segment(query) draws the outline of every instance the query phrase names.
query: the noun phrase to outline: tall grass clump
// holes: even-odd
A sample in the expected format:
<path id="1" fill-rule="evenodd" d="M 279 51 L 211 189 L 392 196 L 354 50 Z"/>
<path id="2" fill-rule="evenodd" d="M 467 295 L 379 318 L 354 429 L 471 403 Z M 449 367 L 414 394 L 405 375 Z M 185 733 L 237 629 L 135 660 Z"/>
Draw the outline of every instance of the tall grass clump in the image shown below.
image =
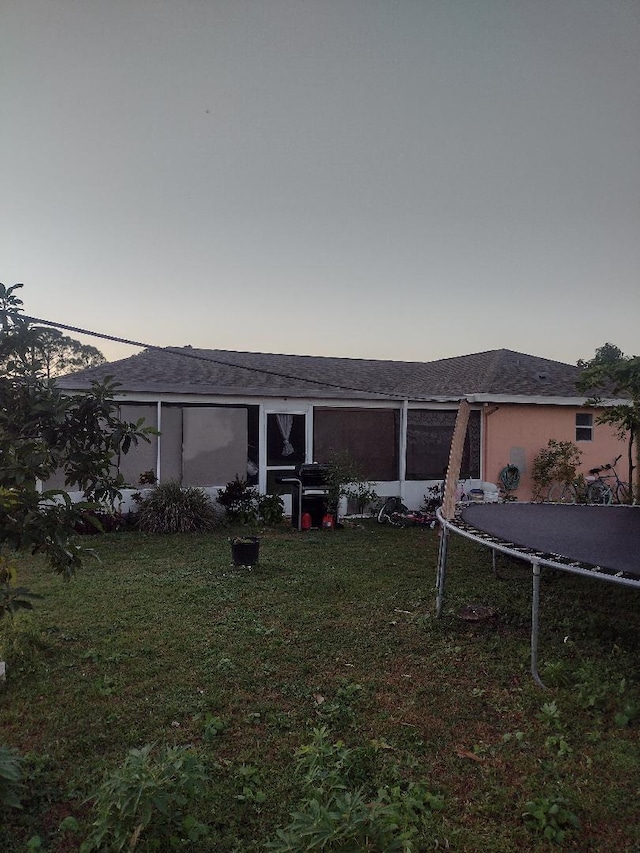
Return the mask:
<path id="1" fill-rule="evenodd" d="M 217 523 L 218 519 L 213 502 L 203 489 L 192 487 L 181 487 L 177 481 L 168 481 L 157 486 L 148 497 L 141 500 L 137 516 L 137 524 L 140 530 L 151 533 L 166 533 L 193 532 L 211 530 Z"/>
<path id="2" fill-rule="evenodd" d="M 206 784 L 207 778 L 202 762 L 184 746 L 166 746 L 156 753 L 151 743 L 139 749 L 131 749 L 123 765 L 107 775 L 93 798 L 96 816 L 91 833 L 80 848 L 83 853 L 101 850 L 117 851 L 134 850 L 141 840 L 144 849 L 164 850 L 189 848 L 208 833 L 208 829 L 189 812 Z"/>

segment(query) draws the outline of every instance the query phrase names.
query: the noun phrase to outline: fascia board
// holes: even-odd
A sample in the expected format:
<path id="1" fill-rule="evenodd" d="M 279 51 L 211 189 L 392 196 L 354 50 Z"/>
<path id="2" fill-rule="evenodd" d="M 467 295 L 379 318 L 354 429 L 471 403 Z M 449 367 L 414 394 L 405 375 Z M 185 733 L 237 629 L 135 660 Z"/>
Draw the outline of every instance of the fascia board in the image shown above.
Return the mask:
<path id="1" fill-rule="evenodd" d="M 465 397 L 469 403 L 497 403 L 531 405 L 550 405 L 576 407 L 586 407 L 589 397 L 539 396 L 485 394 L 476 394 Z M 600 400 L 595 408 L 603 408 L 620 405 L 631 405 L 630 400 L 622 398 L 618 399 L 614 398 Z"/>

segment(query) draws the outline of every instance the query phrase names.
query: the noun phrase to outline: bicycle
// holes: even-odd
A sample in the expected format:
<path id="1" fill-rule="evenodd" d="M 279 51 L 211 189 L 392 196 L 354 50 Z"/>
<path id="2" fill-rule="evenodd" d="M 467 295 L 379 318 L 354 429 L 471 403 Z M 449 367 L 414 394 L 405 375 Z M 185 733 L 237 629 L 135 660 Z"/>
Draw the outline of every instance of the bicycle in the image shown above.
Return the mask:
<path id="1" fill-rule="evenodd" d="M 596 497 L 601 496 L 601 500 L 593 500 L 594 503 L 604 503 L 609 504 L 613 503 L 624 504 L 628 503 L 631 495 L 629 484 L 619 478 L 618 474 L 615 468 L 616 463 L 621 459 L 621 455 L 618 455 L 613 462 L 590 469 L 589 473 L 593 479 L 591 481 L 589 487 L 592 497 Z M 606 482 L 613 480 L 613 483 Z"/>
<path id="2" fill-rule="evenodd" d="M 393 526 L 398 527 L 404 527 L 408 525 L 427 525 L 433 527 L 436 521 L 435 513 L 431 513 L 420 511 L 411 511 L 404 504 L 399 496 L 393 496 L 386 499 L 381 506 L 377 516 L 378 523 L 388 523 Z"/>
<path id="3" fill-rule="evenodd" d="M 548 500 L 555 503 L 570 504 L 583 503 L 601 505 L 609 505 L 613 503 L 624 504 L 629 502 L 630 493 L 629 484 L 619 479 L 615 466 L 621 457 L 619 454 L 612 463 L 589 469 L 589 477 L 580 476 L 570 483 L 555 483 L 549 490 Z M 614 482 L 610 485 L 607 481 L 614 478 Z"/>

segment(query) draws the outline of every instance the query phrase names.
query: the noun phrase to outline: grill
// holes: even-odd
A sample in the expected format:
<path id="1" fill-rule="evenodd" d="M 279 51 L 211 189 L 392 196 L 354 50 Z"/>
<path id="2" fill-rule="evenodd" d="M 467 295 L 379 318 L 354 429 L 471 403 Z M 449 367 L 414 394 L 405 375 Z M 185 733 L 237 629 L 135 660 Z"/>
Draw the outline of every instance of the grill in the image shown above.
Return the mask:
<path id="1" fill-rule="evenodd" d="M 303 489 L 328 489 L 327 479 L 329 471 L 329 465 L 321 463 L 304 463 L 299 466 L 297 472 L 297 477 L 301 482 Z"/>
<path id="2" fill-rule="evenodd" d="M 328 464 L 318 463 L 302 463 L 297 469 L 294 476 L 278 478 L 278 482 L 291 486 L 292 496 L 292 525 L 298 529 L 302 530 L 302 516 L 307 512 L 311 518 L 311 526 L 315 528 L 321 528 L 323 519 L 328 510 L 328 496 L 329 488 L 327 480 L 329 469 Z"/>

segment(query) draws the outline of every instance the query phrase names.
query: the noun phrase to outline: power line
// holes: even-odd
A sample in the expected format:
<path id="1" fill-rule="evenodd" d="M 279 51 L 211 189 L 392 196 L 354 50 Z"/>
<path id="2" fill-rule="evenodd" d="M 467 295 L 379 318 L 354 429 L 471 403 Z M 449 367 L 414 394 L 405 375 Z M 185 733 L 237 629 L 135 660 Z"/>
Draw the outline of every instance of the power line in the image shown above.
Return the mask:
<path id="1" fill-rule="evenodd" d="M 79 334 L 159 352 L 167 352 L 184 357 L 257 373 L 265 374 L 279 378 L 308 383 L 339 390 L 349 391 L 378 396 L 387 399 L 401 399 L 400 395 L 345 385 L 328 381 L 298 376 L 258 367 L 252 367 L 218 359 L 209 355 L 187 351 L 183 348 L 165 347 L 127 339 L 44 319 L 32 317 L 15 311 L 3 311 L 4 315 L 26 321 L 69 331 Z"/>

